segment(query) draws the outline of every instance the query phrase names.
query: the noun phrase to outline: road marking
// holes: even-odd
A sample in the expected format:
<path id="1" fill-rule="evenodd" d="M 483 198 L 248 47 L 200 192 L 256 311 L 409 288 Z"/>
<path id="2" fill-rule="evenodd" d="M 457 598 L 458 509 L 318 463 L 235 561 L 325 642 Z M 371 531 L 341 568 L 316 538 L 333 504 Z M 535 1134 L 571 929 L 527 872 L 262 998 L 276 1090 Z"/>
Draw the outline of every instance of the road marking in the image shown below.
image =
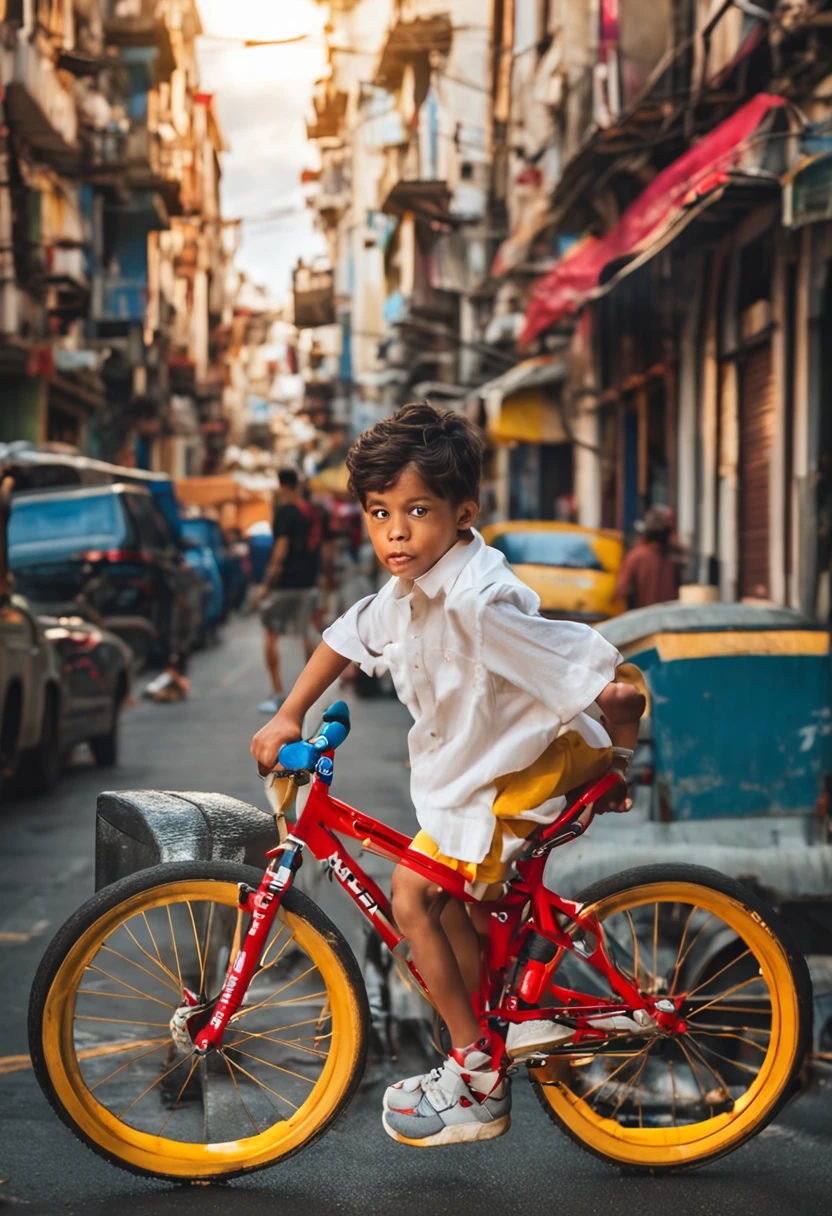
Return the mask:
<path id="1" fill-rule="evenodd" d="M 15 944 L 28 942 L 34 938 L 40 936 L 49 924 L 49 920 L 39 920 L 32 925 L 31 929 L 27 932 L 14 932 L 6 931 L 0 932 L 0 945 L 5 944 Z"/>
<path id="2" fill-rule="evenodd" d="M 76 1053 L 76 1059 L 85 1060 L 103 1057 L 116 1054 L 136 1048 L 138 1049 L 153 1045 L 159 1041 L 157 1039 L 145 1040 L 133 1039 L 93 1048 L 84 1049 Z M 27 1070 L 32 1067 L 31 1057 L 27 1054 L 18 1054 L 4 1057 L 0 1057 L 0 1075 L 4 1075 Z"/>

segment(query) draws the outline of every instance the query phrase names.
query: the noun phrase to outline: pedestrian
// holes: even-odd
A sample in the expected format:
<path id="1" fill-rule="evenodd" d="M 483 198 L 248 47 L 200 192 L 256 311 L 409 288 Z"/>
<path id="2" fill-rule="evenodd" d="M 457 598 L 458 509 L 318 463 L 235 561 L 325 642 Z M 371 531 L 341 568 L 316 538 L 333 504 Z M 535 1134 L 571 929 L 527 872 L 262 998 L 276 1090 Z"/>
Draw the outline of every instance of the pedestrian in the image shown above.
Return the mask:
<path id="1" fill-rule="evenodd" d="M 352 660 L 376 675 L 389 669 L 399 695 L 415 719 L 409 734 L 411 789 L 420 829 L 410 847 L 461 872 L 478 903 L 470 917 L 464 904 L 402 864 L 393 875 L 393 913 L 449 1032 L 452 1046 L 440 1069 L 390 1086 L 385 1093 L 383 1121 L 387 1133 L 404 1144 L 427 1146 L 492 1138 L 508 1130 L 511 1101 L 508 1062 L 573 1038 L 573 1027 L 533 1018 L 511 1027 L 505 1045 L 497 1032 L 484 1032 L 473 1014 L 470 995 L 479 985 L 480 930 L 488 923 L 488 900 L 501 896 L 512 863 L 538 825 L 552 822 L 565 806 L 564 792 L 615 768 L 621 780 L 596 804 L 597 810 L 629 810 L 625 773 L 636 742 L 645 697 L 626 680 L 618 651 L 589 626 L 540 617 L 538 596 L 515 576 L 503 557 L 475 532 L 483 446 L 476 428 L 460 414 L 418 403 L 405 406 L 360 435 L 347 455 L 351 486 L 361 503 L 374 552 L 392 576 L 379 592 L 356 603 L 331 626 L 277 716 L 254 736 L 251 749 L 263 773 L 274 769 L 281 746 L 300 737 L 304 715 Z"/>
<path id="2" fill-rule="evenodd" d="M 317 597 L 317 585 L 321 563 L 321 552 L 324 542 L 323 518 L 308 505 L 300 490 L 298 474 L 293 468 L 285 468 L 278 473 L 279 489 L 273 517 L 272 549 L 260 589 L 260 614 L 265 633 L 265 658 L 274 694 L 257 705 L 260 712 L 275 714 L 286 699 L 283 689 L 278 639 L 290 635 L 301 636 L 307 660 L 311 657 L 314 647 L 310 638 Z"/>
<path id="3" fill-rule="evenodd" d="M 628 609 L 644 607 L 677 599 L 679 574 L 678 563 L 671 544 L 672 534 L 672 522 L 668 513 L 662 508 L 654 507 L 647 511 L 642 538 L 634 545 L 626 556 L 619 572 L 617 587 L 619 596 L 625 601 Z"/>

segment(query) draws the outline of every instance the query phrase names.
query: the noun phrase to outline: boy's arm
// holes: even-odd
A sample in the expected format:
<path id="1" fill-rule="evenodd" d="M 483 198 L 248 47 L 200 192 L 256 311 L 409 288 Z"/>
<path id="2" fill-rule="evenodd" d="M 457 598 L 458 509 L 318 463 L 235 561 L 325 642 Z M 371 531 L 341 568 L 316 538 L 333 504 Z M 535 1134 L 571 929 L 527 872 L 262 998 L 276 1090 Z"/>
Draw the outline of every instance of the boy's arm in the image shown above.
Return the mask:
<path id="1" fill-rule="evenodd" d="M 638 740 L 639 723 L 646 707 L 645 697 L 634 686 L 624 683 L 609 683 L 595 701 L 602 712 L 606 729 L 614 748 L 620 748 L 634 751 Z M 615 756 L 611 768 L 620 774 L 622 780 L 596 804 L 596 813 L 612 812 L 625 812 L 631 809 L 632 803 L 627 791 L 626 774 L 629 762 L 626 757 Z"/>
<path id="2" fill-rule="evenodd" d="M 325 642 L 321 642 L 296 681 L 291 692 L 276 716 L 254 736 L 251 745 L 251 753 L 257 761 L 260 772 L 264 775 L 276 768 L 278 754 L 283 745 L 301 738 L 304 715 L 318 699 L 342 673 L 350 661 L 330 648 Z"/>

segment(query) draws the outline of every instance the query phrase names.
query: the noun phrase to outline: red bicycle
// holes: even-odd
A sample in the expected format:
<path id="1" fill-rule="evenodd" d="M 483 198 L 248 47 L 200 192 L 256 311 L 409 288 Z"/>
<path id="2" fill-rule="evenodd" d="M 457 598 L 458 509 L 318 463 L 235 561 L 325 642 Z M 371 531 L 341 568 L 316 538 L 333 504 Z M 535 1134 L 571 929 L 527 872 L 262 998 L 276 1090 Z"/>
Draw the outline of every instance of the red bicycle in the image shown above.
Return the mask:
<path id="1" fill-rule="evenodd" d="M 344 848 L 339 836 L 436 880 L 461 900 L 469 900 L 459 874 L 410 849 L 410 839 L 332 797 L 333 754 L 350 729 L 347 706 L 337 701 L 314 739 L 282 748 L 286 794 L 276 816 L 280 838 L 265 874 L 237 863 L 172 862 L 135 874 L 97 893 L 58 931 L 37 972 L 30 1005 L 30 1046 L 37 1078 L 57 1114 L 92 1150 L 130 1171 L 171 1179 L 214 1180 L 272 1165 L 323 1136 L 354 1095 L 364 1067 L 369 1015 L 361 971 L 339 930 L 293 882 L 306 852 L 326 866 L 385 942 L 406 974 L 421 987 L 384 893 Z M 570 1043 L 526 1064 L 545 1112 L 584 1148 L 621 1167 L 654 1172 L 692 1169 L 738 1148 L 770 1121 L 797 1086 L 811 1024 L 811 989 L 806 966 L 771 910 L 745 887 L 711 870 L 681 864 L 642 867 L 601 881 L 568 901 L 543 884 L 547 854 L 587 830 L 595 801 L 615 779 L 607 776 L 577 797 L 556 822 L 533 838 L 504 897 L 490 905 L 490 930 L 483 944 L 478 1016 L 493 1033 L 504 1034 L 510 1022 L 547 1016 L 574 1030 Z M 303 813 L 289 832 L 284 815 L 310 776 L 314 778 Z"/>

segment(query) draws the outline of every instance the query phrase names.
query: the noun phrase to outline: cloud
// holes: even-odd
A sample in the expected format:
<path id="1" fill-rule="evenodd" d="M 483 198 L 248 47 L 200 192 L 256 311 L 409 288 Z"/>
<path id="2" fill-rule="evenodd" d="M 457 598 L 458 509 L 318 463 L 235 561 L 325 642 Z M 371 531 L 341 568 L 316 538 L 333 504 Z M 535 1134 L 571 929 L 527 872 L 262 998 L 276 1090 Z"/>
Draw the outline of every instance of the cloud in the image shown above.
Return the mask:
<path id="1" fill-rule="evenodd" d="M 298 213 L 269 223 L 243 224 L 238 265 L 274 294 L 285 297 L 291 285 L 291 269 L 299 255 L 309 259 L 325 249 L 322 237 L 314 231 L 310 213 L 304 209 L 299 179 L 300 169 L 316 162 L 315 150 L 306 142 L 305 121 L 309 111 L 313 84 L 323 70 L 322 10 L 306 0 L 293 0 L 292 5 L 268 0 L 202 0 L 199 6 L 207 33 L 235 37 L 280 38 L 311 31 L 310 41 L 283 48 L 239 49 L 206 40 L 200 48 L 202 88 L 214 92 L 218 113 L 230 151 L 223 157 L 222 209 L 226 218 L 258 217 L 286 205 L 298 204 Z"/>

